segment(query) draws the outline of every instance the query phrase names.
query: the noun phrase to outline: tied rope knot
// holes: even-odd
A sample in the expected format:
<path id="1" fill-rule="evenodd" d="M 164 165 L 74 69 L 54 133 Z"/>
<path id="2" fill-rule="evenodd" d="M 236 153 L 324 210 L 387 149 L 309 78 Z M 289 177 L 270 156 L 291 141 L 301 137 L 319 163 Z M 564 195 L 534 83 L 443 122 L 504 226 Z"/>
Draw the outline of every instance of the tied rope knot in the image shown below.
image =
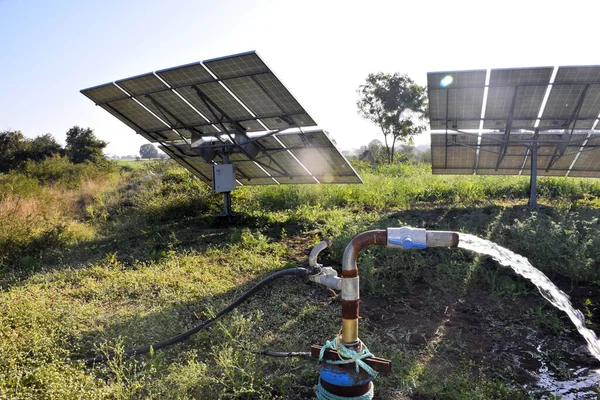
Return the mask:
<path id="1" fill-rule="evenodd" d="M 321 349 L 319 357 L 319 362 L 323 361 L 324 354 L 327 349 L 337 350 L 337 351 L 340 356 L 340 360 L 324 360 L 330 364 L 344 364 L 355 363 L 357 373 L 360 372 L 360 368 L 366 371 L 370 376 L 376 377 L 379 373 L 362 360 L 374 356 L 359 338 L 359 351 L 352 350 L 345 346 L 341 341 L 341 337 L 339 334 L 333 341 L 327 341 Z"/>
<path id="2" fill-rule="evenodd" d="M 324 360 L 329 364 L 344 364 L 355 363 L 357 373 L 359 373 L 361 368 L 371 376 L 375 377 L 379 374 L 363 360 L 374 356 L 359 338 L 359 347 L 358 351 L 350 349 L 341 342 L 341 335 L 338 334 L 334 340 L 327 341 L 321 349 L 319 356 L 319 363 L 323 361 L 325 352 L 329 349 L 337 350 L 340 360 Z M 342 397 L 329 392 L 323 387 L 319 377 L 319 382 L 314 388 L 317 400 L 369 400 L 373 399 L 374 393 L 374 386 L 372 383 L 370 390 L 366 393 L 360 396 L 350 397 Z"/>

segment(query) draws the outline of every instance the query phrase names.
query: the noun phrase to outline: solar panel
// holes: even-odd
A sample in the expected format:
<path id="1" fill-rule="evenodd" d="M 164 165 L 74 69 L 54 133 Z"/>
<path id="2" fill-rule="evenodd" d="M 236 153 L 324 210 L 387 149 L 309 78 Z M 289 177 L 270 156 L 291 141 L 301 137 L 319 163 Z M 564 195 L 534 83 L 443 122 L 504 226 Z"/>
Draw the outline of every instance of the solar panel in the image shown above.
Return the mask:
<path id="1" fill-rule="evenodd" d="M 247 75 L 270 72 L 269 68 L 266 65 L 254 51 L 233 56 L 223 57 L 204 61 L 204 65 L 214 73 L 218 77 L 222 79 Z"/>
<path id="2" fill-rule="evenodd" d="M 81 92 L 97 104 L 103 104 L 107 102 L 125 99 L 129 96 L 111 82 L 107 84 L 101 85 L 87 89 Z"/>
<path id="3" fill-rule="evenodd" d="M 172 87 L 180 87 L 209 82 L 214 80 L 213 76 L 206 69 L 200 62 L 158 71 L 155 73 L 168 83 Z"/>
<path id="4" fill-rule="evenodd" d="M 168 87 L 156 76 L 152 73 L 147 73 L 139 76 L 121 80 L 114 82 L 119 86 L 128 92 L 130 95 L 135 96 L 143 95 L 150 92 L 154 92 L 162 90 L 166 90 Z"/>
<path id="5" fill-rule="evenodd" d="M 577 160 L 570 171 L 569 176 L 574 177 L 593 177 L 597 178 L 600 177 L 600 157 L 597 150 L 591 150 L 600 147 L 600 135 L 596 134 L 592 134 L 586 145 L 587 151 L 585 148 L 579 155 Z"/>
<path id="6" fill-rule="evenodd" d="M 230 156 L 230 160 L 237 168 L 237 178 L 243 185 L 267 185 L 281 183 L 293 184 L 316 183 L 361 183 L 362 181 L 351 166 L 335 147 L 324 132 L 320 130 L 301 133 L 283 133 L 257 138 L 261 148 L 258 156 L 252 159 L 243 153 L 235 153 Z M 211 168 L 191 146 L 187 144 L 163 146 L 172 158 L 177 158 L 179 163 L 193 165 L 195 172 L 200 169 L 198 165 L 202 163 Z M 209 173 L 203 180 L 210 182 L 212 178 Z"/>
<path id="7" fill-rule="evenodd" d="M 233 122 L 236 131 L 257 132 L 267 129 L 275 130 L 288 128 L 316 126 L 315 122 L 293 97 L 255 52 L 225 57 L 163 70 L 117 81 L 117 82 L 81 90 L 84 94 L 96 103 L 106 109 L 110 106 L 118 112 L 118 118 L 140 134 L 153 140 L 161 140 L 156 132 L 166 125 L 139 123 L 146 118 L 136 114 L 129 102 L 113 104 L 117 101 L 134 98 L 168 124 L 168 128 L 194 128 L 207 136 L 213 134 L 218 130 L 207 126 Z M 232 125 L 218 127 L 223 131 L 228 130 Z M 136 113 L 145 114 L 144 110 Z M 181 100 L 179 94 L 185 101 Z"/>
<path id="8" fill-rule="evenodd" d="M 150 141 L 159 143 L 161 149 L 204 182 L 213 183 L 213 163 L 235 164 L 235 179 L 238 185 L 266 185 L 288 183 L 362 183 L 361 179 L 333 144 L 325 132 L 314 128 L 318 125 L 254 51 L 165 69 L 82 90 L 83 94 Z M 451 114 L 461 118 L 469 118 L 477 114 L 474 110 L 481 105 L 472 101 L 469 92 L 480 88 L 466 87 L 452 94 L 452 102 L 462 101 L 468 109 L 454 107 Z M 469 86 L 481 73 L 462 75 L 459 81 Z M 232 168 L 226 168 L 227 174 L 233 179 Z"/>
<path id="9" fill-rule="evenodd" d="M 487 92 L 485 90 L 485 71 L 456 71 L 428 73 L 433 169 L 434 173 L 449 174 L 463 173 L 471 169 L 477 174 L 530 174 L 533 149 L 537 159 L 537 174 L 541 176 L 600 176 L 600 156 L 594 151 L 597 144 L 594 133 L 589 141 L 585 141 L 594 124 L 599 125 L 597 121 L 600 113 L 600 66 L 576 66 L 572 67 L 552 67 L 491 69 L 488 74 Z M 476 108 L 485 101 L 486 106 L 483 118 L 476 117 Z M 447 76 L 451 76 L 455 79 L 445 88 L 440 81 Z M 458 142 L 448 141 L 446 137 L 455 138 Z M 456 146 L 469 147 L 468 151 Z M 469 167 L 474 157 L 473 168 Z M 478 129 L 481 122 L 483 130 Z M 469 133 L 470 139 L 464 139 Z"/>
<path id="10" fill-rule="evenodd" d="M 472 174 L 474 169 L 476 153 L 475 147 L 477 143 L 477 137 L 472 135 L 460 134 L 437 134 L 431 136 L 432 158 L 432 169 L 434 174 L 443 173 L 446 169 L 451 169 L 453 174 Z"/>

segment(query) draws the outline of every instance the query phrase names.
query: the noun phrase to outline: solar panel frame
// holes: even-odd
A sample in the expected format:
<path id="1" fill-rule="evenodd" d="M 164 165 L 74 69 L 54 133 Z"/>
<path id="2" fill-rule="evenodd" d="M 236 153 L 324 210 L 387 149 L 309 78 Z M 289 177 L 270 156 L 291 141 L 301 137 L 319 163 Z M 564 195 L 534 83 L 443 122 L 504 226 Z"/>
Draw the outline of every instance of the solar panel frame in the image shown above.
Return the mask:
<path id="1" fill-rule="evenodd" d="M 588 177 L 600 178 L 600 134 L 591 134 L 589 139 L 586 144 L 587 151 L 581 151 L 577 160 L 569 172 L 569 176 L 574 177 Z M 589 150 L 590 148 L 594 148 L 594 150 Z"/>
<path id="2" fill-rule="evenodd" d="M 595 83 L 600 83 L 600 66 L 559 66 L 556 77 L 554 82 L 558 84 L 564 83 L 575 84 L 584 84 L 592 82 Z"/>
<path id="3" fill-rule="evenodd" d="M 261 73 L 270 72 L 270 70 L 256 52 L 247 52 L 231 56 L 221 57 L 204 61 L 203 64 L 216 76 L 221 79 L 225 79 L 229 78 Z"/>
<path id="4" fill-rule="evenodd" d="M 441 170 L 452 169 L 453 173 L 460 174 L 472 174 L 475 166 L 476 154 L 477 137 L 473 135 L 461 134 L 432 134 L 431 138 L 432 160 L 432 170 L 435 175 Z M 448 159 L 449 166 L 445 164 Z M 437 149 L 444 149 L 438 151 Z"/>
<path id="5" fill-rule="evenodd" d="M 140 106 L 135 100 L 128 98 L 120 100 L 114 101 L 106 104 L 108 105 L 140 128 L 145 131 L 164 130 L 167 126 L 147 110 Z"/>
<path id="6" fill-rule="evenodd" d="M 478 151 L 476 174 L 507 174 L 520 173 L 527 176 L 530 172 L 531 160 L 528 148 L 533 142 L 533 132 L 539 130 L 537 157 L 538 163 L 538 176 L 565 176 L 573 165 L 569 176 L 600 176 L 596 169 L 600 170 L 600 165 L 596 163 L 596 158 L 600 159 L 600 154 L 592 155 L 594 150 L 585 151 L 578 155 L 582 140 L 597 122 L 600 111 L 600 66 L 558 67 L 541 119 L 537 118 L 553 72 L 553 68 L 545 67 L 522 69 L 491 69 L 490 74 L 486 107 L 483 119 L 483 130 L 480 146 L 472 145 L 472 151 Z M 451 98 L 453 85 L 457 89 L 476 85 L 455 78 L 466 71 L 428 73 L 432 135 L 432 156 L 434 173 L 465 173 L 463 168 L 468 169 L 469 160 L 464 160 L 464 151 L 445 145 L 445 140 L 440 132 L 446 129 L 444 91 L 439 83 L 443 76 L 452 75 L 455 79 L 449 89 L 448 119 L 452 123 L 453 116 L 459 121 L 448 127 L 448 136 L 467 130 L 459 118 L 473 115 L 472 110 L 463 113 L 451 111 L 454 101 L 458 100 L 462 107 L 462 99 Z M 504 130 L 508 122 L 513 99 L 514 103 L 509 140 L 504 156 L 502 141 L 491 141 L 492 138 L 505 138 Z M 588 150 L 593 141 L 589 141 L 585 148 Z M 562 139 L 569 140 L 561 148 Z M 532 133 L 524 133 L 520 131 L 528 130 Z"/>
<path id="7" fill-rule="evenodd" d="M 147 73 L 141 75 L 116 81 L 115 84 L 124 89 L 128 93 L 133 96 L 140 96 L 150 92 L 154 92 L 168 89 L 168 86 L 163 83 L 154 73 Z"/>
<path id="8" fill-rule="evenodd" d="M 210 125 L 202 115 L 197 112 L 171 90 L 167 90 L 150 94 L 146 96 L 139 97 L 138 100 L 154 113 L 174 127 L 185 126 L 189 127 Z M 213 133 L 218 131 L 214 128 L 207 128 L 207 133 Z"/>
<path id="9" fill-rule="evenodd" d="M 111 101 L 120 100 L 128 98 L 128 95 L 121 90 L 113 83 L 109 83 L 101 85 L 82 90 L 81 93 L 92 100 L 95 103 L 99 105 Z"/>
<path id="10" fill-rule="evenodd" d="M 214 81 L 214 78 L 208 70 L 203 66 L 201 62 L 197 62 L 176 67 L 164 69 L 155 72 L 156 74 L 171 86 L 176 88 Z"/>
<path id="11" fill-rule="evenodd" d="M 212 164 L 206 162 L 189 144 L 193 134 L 195 142 L 199 136 L 220 136 L 227 139 L 226 133 L 257 132 L 265 133 L 269 130 L 284 130 L 294 126 L 308 128 L 318 125 L 254 51 L 161 70 L 82 90 L 82 93 L 151 142 L 159 142 L 161 147 L 170 157 L 207 183 L 212 180 Z M 261 138 L 257 143 L 266 142 L 274 148 L 259 147 L 258 157 L 250 159 L 249 154 L 233 152 L 229 159 L 236 164 L 238 183 L 252 185 L 284 183 L 316 183 L 315 177 L 325 183 L 362 183 L 360 178 L 322 130 L 308 130 L 298 133 L 288 132 Z M 299 158 L 311 163 L 317 174 L 312 174 L 300 163 Z M 212 145 L 220 155 L 219 146 L 225 146 L 215 141 Z M 295 143 L 296 148 L 287 149 L 284 143 Z M 218 162 L 223 159 L 218 155 L 211 160 Z"/>

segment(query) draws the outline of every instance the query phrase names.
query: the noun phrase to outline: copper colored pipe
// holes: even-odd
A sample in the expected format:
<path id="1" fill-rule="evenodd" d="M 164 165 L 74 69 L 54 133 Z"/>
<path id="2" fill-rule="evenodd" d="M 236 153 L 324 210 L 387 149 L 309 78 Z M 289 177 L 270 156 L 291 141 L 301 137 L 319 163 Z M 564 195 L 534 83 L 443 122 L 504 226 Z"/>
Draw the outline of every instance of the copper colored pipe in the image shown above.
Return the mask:
<path id="1" fill-rule="evenodd" d="M 361 233 L 352 239 L 346 248 L 343 256 L 342 277 L 342 343 L 351 345 L 358 341 L 359 290 L 357 260 L 358 255 L 363 248 L 373 245 L 383 246 L 387 246 L 387 230 L 372 230 Z"/>

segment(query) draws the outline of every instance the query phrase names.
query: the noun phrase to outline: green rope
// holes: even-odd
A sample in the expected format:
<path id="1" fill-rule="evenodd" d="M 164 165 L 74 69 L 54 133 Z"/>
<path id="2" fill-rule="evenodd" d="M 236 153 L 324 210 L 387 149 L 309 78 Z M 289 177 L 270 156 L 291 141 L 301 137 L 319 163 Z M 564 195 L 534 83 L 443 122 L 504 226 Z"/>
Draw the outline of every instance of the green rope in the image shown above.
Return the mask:
<path id="1" fill-rule="evenodd" d="M 363 342 L 359 340 L 359 346 L 360 350 L 356 351 L 348 348 L 341 342 L 339 334 L 333 341 L 327 341 L 321 349 L 319 357 L 319 363 L 323 361 L 325 353 L 327 349 L 337 350 L 341 358 L 340 360 L 324 360 L 329 364 L 342 364 L 355 363 L 357 374 L 362 367 L 370 376 L 376 377 L 379 373 L 362 360 L 366 358 L 373 357 L 373 355 L 364 344 Z M 361 396 L 351 397 L 346 397 L 338 396 L 327 391 L 321 384 L 321 380 L 319 377 L 319 382 L 314 388 L 317 400 L 369 400 L 373 399 L 374 393 L 374 386 L 371 382 L 371 387 L 369 391 Z"/>

